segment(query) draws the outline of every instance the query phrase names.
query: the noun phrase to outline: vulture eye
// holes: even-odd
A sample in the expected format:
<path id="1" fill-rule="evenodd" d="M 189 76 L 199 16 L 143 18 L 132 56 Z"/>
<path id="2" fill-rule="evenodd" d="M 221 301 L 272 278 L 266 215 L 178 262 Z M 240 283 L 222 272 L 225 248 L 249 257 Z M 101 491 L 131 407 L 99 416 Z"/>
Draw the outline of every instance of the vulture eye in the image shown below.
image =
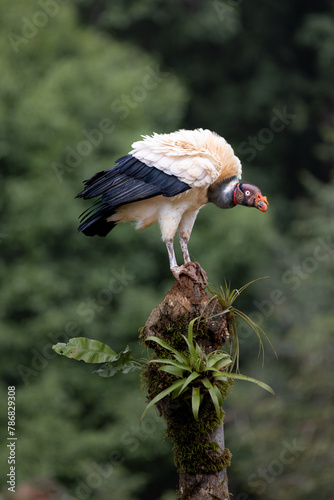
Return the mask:
<path id="1" fill-rule="evenodd" d="M 246 196 L 250 196 L 251 194 L 252 193 L 248 190 L 246 190 L 245 193 Z"/>

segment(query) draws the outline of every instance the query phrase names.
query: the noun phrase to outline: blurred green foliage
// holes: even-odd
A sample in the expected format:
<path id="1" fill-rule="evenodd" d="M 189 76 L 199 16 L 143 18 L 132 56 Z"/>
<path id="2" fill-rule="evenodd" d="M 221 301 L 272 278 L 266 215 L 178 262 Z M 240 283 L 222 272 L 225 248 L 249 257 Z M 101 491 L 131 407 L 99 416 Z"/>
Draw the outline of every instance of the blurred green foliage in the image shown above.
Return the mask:
<path id="1" fill-rule="evenodd" d="M 88 205 L 74 199 L 86 177 L 113 165 L 113 161 L 128 151 L 141 134 L 172 131 L 178 128 L 208 127 L 226 137 L 242 160 L 245 180 L 258 184 L 271 203 L 266 217 L 254 210 L 235 209 L 223 213 L 213 206 L 205 207 L 199 215 L 190 243 L 190 251 L 216 285 L 228 279 L 236 288 L 259 276 L 271 276 L 247 291 L 237 304 L 269 334 L 279 356 L 278 363 L 268 348 L 264 370 L 256 356 L 258 346 L 245 325 L 240 324 L 242 372 L 270 383 L 277 395 L 275 401 L 257 389 L 236 384 L 226 403 L 226 441 L 234 456 L 229 471 L 230 490 L 238 500 L 279 498 L 299 500 L 332 498 L 333 379 L 330 375 L 332 364 L 334 237 L 334 186 L 332 180 L 334 132 L 334 29 L 332 1 L 280 3 L 217 1 L 173 2 L 81 0 L 71 3 L 53 0 L 27 1 L 0 0 L 0 132 L 1 190 L 0 259 L 1 290 L 0 295 L 1 430 L 6 429 L 7 385 L 17 386 L 17 480 L 21 484 L 38 477 L 51 477 L 67 488 L 70 497 L 97 500 L 172 500 L 177 482 L 170 443 L 163 440 L 163 427 L 158 415 L 148 416 L 139 427 L 139 418 L 146 405 L 136 374 L 105 380 L 91 373 L 91 367 L 55 355 L 50 346 L 74 336 L 84 336 L 105 342 L 118 352 L 128 344 L 138 356 L 142 354 L 137 342 L 138 330 L 172 284 L 167 255 L 156 226 L 137 234 L 129 225 L 117 228 L 107 239 L 87 238 L 76 232 L 78 216 Z M 8 468 L 6 447 L 0 447 L 0 469 L 5 479 Z M 254 362 L 244 367 L 242 351 L 254 352 Z"/>

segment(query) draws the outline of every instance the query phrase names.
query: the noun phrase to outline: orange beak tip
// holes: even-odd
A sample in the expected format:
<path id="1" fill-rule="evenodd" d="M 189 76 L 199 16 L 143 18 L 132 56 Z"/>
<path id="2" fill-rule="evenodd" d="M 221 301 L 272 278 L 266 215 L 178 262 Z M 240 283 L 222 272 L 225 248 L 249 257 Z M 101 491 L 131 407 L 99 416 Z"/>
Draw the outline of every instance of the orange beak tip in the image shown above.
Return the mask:
<path id="1" fill-rule="evenodd" d="M 266 213 L 269 203 L 266 196 L 262 196 L 261 194 L 257 194 L 256 199 L 255 205 L 261 212 Z"/>

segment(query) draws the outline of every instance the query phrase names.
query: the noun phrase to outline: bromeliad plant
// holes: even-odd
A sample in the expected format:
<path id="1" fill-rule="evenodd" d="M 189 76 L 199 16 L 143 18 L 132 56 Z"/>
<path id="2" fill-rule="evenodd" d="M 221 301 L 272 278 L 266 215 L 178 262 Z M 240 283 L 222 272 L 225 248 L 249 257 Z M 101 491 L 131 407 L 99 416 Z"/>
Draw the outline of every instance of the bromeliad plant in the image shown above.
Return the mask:
<path id="1" fill-rule="evenodd" d="M 175 349 L 161 339 L 153 336 L 147 337 L 146 341 L 151 341 L 155 342 L 171 353 L 173 359 L 153 359 L 148 362 L 153 363 L 162 364 L 159 370 L 172 375 L 177 378 L 170 386 L 162 391 L 149 402 L 140 420 L 142 420 L 150 408 L 170 394 L 173 399 L 187 393 L 191 393 L 191 400 L 192 412 L 195 420 L 198 420 L 199 410 L 205 394 L 208 393 L 214 406 L 218 419 L 221 419 L 221 409 L 223 402 L 223 396 L 219 386 L 221 382 L 227 383 L 229 379 L 237 379 L 252 382 L 275 395 L 274 391 L 266 384 L 253 378 L 237 373 L 232 373 L 226 370 L 229 366 L 233 365 L 233 361 L 229 355 L 221 351 L 214 351 L 206 354 L 196 341 L 194 341 L 193 336 L 194 323 L 201 318 L 196 318 L 189 323 L 188 330 L 188 337 L 182 335 L 186 343 L 188 350 L 187 355 Z"/>
<path id="2" fill-rule="evenodd" d="M 208 394 L 214 406 L 218 419 L 221 419 L 221 409 L 223 402 L 222 386 L 226 388 L 229 380 L 242 380 L 252 382 L 275 395 L 274 391 L 265 383 L 239 373 L 239 344 L 236 321 L 236 317 L 243 319 L 254 331 L 259 338 L 260 348 L 263 353 L 263 345 L 261 334 L 270 342 L 264 331 L 257 325 L 244 313 L 233 306 L 235 300 L 254 280 L 240 288 L 231 290 L 230 285 L 225 282 L 225 288 L 221 287 L 208 288 L 212 296 L 212 300 L 217 299 L 223 310 L 219 315 L 226 314 L 229 323 L 230 341 L 230 350 L 229 354 L 220 350 L 206 353 L 194 339 L 194 325 L 196 321 L 200 322 L 216 317 L 205 318 L 204 313 L 199 317 L 189 322 L 187 336 L 182 335 L 188 349 L 181 352 L 172 347 L 162 339 L 154 336 L 147 337 L 146 341 L 154 342 L 169 352 L 171 357 L 162 359 L 138 360 L 132 357 L 131 352 L 128 346 L 118 354 L 108 346 L 98 341 L 80 337 L 70 339 L 68 343 L 59 343 L 52 348 L 59 354 L 89 363 L 98 363 L 103 365 L 94 372 L 103 377 L 110 377 L 119 372 L 126 373 L 144 369 L 149 364 L 162 364 L 159 370 L 172 376 L 171 384 L 152 399 L 147 406 L 141 418 L 141 421 L 151 407 L 169 395 L 174 399 L 183 395 L 187 399 L 191 399 L 192 414 L 197 421 L 199 417 L 199 412 L 204 396 Z M 235 364 L 237 373 L 231 373 Z"/>
<path id="3" fill-rule="evenodd" d="M 259 356 L 262 351 L 262 359 L 264 362 L 264 346 L 262 340 L 261 335 L 267 340 L 277 357 L 276 351 L 263 329 L 258 325 L 248 316 L 242 311 L 234 307 L 233 305 L 235 301 L 246 288 L 253 283 L 268 277 L 263 277 L 251 281 L 243 286 L 239 289 L 231 289 L 231 285 L 225 281 L 225 287 L 222 286 L 218 287 L 212 284 L 213 289 L 208 286 L 208 291 L 213 295 L 212 300 L 217 299 L 227 316 L 229 324 L 230 341 L 230 354 L 232 361 L 229 368 L 230 372 L 236 365 L 236 372 L 239 373 L 239 338 L 237 328 L 236 319 L 237 317 L 241 319 L 253 330 L 257 337 L 259 342 Z"/>

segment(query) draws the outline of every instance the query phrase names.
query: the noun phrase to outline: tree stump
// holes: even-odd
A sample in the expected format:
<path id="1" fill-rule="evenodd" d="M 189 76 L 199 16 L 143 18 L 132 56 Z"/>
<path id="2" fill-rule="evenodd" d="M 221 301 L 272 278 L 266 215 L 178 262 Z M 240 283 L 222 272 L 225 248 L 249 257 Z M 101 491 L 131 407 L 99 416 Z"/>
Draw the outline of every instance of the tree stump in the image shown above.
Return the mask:
<path id="1" fill-rule="evenodd" d="M 219 419 L 210 398 L 204 395 L 197 422 L 194 418 L 189 400 L 182 395 L 174 399 L 167 396 L 156 405 L 167 426 L 167 434 L 174 442 L 174 459 L 179 475 L 179 486 L 178 499 L 183 500 L 196 500 L 229 499 L 226 465 L 229 465 L 231 456 L 229 450 L 225 449 L 223 423 L 223 410 Z M 194 339 L 206 353 L 221 349 L 229 336 L 228 327 L 228 318 L 222 314 L 212 317 L 222 312 L 219 302 L 208 295 L 201 268 L 198 263 L 190 263 L 186 266 L 197 281 L 182 273 L 178 282 L 176 281 L 161 303 L 153 309 L 140 335 L 144 343 L 154 350 L 154 358 L 167 358 L 168 353 L 154 342 L 145 339 L 150 336 L 157 336 L 179 351 L 187 350 L 183 335 L 187 337 L 189 321 L 202 316 L 202 321 L 196 321 L 194 331 Z M 159 364 L 150 363 L 143 375 L 150 401 L 177 378 L 159 370 Z M 231 385 L 229 381 L 221 390 L 225 397 Z"/>

